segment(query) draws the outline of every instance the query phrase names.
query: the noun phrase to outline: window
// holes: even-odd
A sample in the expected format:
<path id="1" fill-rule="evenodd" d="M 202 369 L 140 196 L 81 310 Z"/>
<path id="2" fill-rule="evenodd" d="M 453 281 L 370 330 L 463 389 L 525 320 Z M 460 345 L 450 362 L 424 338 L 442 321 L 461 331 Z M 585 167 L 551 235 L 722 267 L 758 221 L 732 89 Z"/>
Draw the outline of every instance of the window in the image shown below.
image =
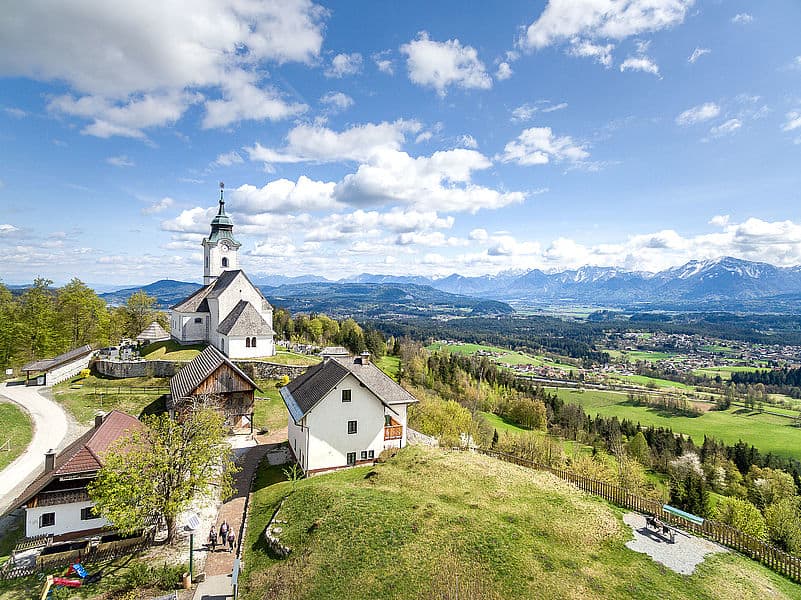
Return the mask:
<path id="1" fill-rule="evenodd" d="M 252 337 L 251 340 L 251 347 L 255 348 L 256 346 L 256 337 Z"/>
<path id="2" fill-rule="evenodd" d="M 250 342 L 251 338 L 247 337 L 246 338 L 246 347 L 249 348 L 251 347 L 251 343 Z"/>
<path id="3" fill-rule="evenodd" d="M 368 453 L 368 459 L 373 459 L 375 455 L 374 454 L 374 450 L 369 450 Z"/>
<path id="4" fill-rule="evenodd" d="M 94 506 L 89 506 L 91 507 L 86 507 L 81 509 L 81 520 L 90 520 L 100 518 L 100 516 L 95 513 Z"/>
<path id="5" fill-rule="evenodd" d="M 223 268 L 227 268 L 229 266 L 229 262 L 227 257 L 223 257 L 222 260 L 222 266 Z"/>
<path id="6" fill-rule="evenodd" d="M 55 525 L 55 512 L 51 512 L 47 513 L 40 514 L 39 523 L 39 527 L 49 527 Z"/>
<path id="7" fill-rule="evenodd" d="M 357 421 L 353 420 L 352 421 L 348 421 L 348 434 L 356 434 L 357 432 Z"/>
<path id="8" fill-rule="evenodd" d="M 368 451 L 364 450 L 362 451 L 361 452 L 361 457 L 360 455 L 361 460 L 366 460 L 367 458 L 367 452 Z"/>
<path id="9" fill-rule="evenodd" d="M 202 323 L 203 321 L 202 317 L 198 317 L 194 318 L 194 323 Z"/>
<path id="10" fill-rule="evenodd" d="M 342 392 L 342 402 L 351 402 L 351 390 L 349 389 L 343 389 Z"/>
<path id="11" fill-rule="evenodd" d="M 356 452 L 351 452 L 347 453 L 347 465 L 355 465 L 356 463 Z"/>

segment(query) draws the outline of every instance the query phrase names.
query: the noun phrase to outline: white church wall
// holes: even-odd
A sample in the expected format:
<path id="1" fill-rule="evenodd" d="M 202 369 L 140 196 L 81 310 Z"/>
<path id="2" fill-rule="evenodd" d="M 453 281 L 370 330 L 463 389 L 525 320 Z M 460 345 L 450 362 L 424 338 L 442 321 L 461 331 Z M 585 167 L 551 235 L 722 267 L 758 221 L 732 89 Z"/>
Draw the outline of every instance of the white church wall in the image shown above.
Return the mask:
<path id="1" fill-rule="evenodd" d="M 248 347 L 245 337 L 228 337 L 230 348 L 227 355 L 231 358 L 256 358 L 275 355 L 275 349 L 273 340 L 265 337 L 257 337 L 255 346 Z"/>

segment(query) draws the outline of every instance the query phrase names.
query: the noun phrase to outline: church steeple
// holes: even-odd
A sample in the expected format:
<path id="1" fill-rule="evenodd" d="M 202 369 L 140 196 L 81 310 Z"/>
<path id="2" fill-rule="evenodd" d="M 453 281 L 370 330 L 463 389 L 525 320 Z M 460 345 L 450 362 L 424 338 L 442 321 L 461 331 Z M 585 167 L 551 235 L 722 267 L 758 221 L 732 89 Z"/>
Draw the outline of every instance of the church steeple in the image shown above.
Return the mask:
<path id="1" fill-rule="evenodd" d="M 238 269 L 238 250 L 241 245 L 233 236 L 233 223 L 230 217 L 225 213 L 224 183 L 220 181 L 220 195 L 218 212 L 211 222 L 211 232 L 208 238 L 204 239 L 202 243 L 204 250 L 204 284 L 211 284 L 221 272 L 230 269 Z"/>

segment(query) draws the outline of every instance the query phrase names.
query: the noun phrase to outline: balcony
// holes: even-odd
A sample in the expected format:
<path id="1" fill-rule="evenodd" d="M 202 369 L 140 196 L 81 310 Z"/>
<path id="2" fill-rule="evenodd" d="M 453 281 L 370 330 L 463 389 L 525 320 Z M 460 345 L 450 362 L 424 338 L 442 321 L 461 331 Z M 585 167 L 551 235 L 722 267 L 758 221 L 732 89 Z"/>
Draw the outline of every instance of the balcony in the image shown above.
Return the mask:
<path id="1" fill-rule="evenodd" d="M 384 440 L 395 440 L 402 439 L 403 435 L 403 429 L 402 425 L 391 425 L 384 427 Z"/>

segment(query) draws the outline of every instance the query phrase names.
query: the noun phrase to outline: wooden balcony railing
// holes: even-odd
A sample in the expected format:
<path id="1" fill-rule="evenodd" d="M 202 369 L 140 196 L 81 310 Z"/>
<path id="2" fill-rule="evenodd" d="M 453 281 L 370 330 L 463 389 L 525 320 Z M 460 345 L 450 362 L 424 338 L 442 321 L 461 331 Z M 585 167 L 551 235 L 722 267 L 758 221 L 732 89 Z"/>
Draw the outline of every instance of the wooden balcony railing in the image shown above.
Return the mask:
<path id="1" fill-rule="evenodd" d="M 403 427 L 400 425 L 395 425 L 391 426 L 384 426 L 384 440 L 391 440 L 402 439 L 403 435 Z"/>

